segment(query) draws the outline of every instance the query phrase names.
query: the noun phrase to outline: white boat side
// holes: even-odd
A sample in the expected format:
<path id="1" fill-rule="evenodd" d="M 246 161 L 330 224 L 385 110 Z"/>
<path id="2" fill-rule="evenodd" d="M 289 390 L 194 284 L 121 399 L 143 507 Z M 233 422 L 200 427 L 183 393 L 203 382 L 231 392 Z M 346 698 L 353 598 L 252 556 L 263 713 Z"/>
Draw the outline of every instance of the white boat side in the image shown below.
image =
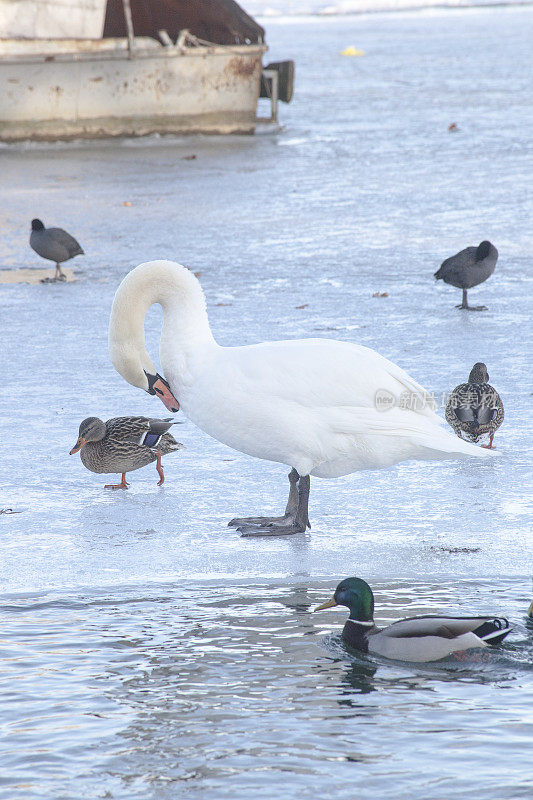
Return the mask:
<path id="1" fill-rule="evenodd" d="M 133 53 L 128 52 L 128 39 L 112 38 L 88 40 L 78 39 L 0 39 L 0 140 L 5 142 L 146 135 L 152 133 L 254 133 L 263 54 L 268 48 L 263 44 L 235 45 L 165 46 L 148 37 L 135 37 Z"/>

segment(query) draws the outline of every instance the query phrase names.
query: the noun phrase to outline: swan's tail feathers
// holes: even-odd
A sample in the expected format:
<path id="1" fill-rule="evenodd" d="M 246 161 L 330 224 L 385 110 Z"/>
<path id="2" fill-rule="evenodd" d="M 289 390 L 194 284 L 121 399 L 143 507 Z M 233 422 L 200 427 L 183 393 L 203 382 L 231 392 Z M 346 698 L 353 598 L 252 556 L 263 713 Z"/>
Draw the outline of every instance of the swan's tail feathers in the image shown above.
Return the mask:
<path id="1" fill-rule="evenodd" d="M 499 455 L 498 451 L 488 449 L 472 444 L 445 430 L 438 428 L 433 431 L 426 433 L 415 434 L 414 441 L 427 450 L 433 451 L 435 457 L 447 458 L 466 457 L 487 458 L 487 453 L 489 458 Z"/>
<path id="2" fill-rule="evenodd" d="M 495 618 L 484 622 L 472 632 L 485 642 L 491 645 L 500 644 L 510 631 L 511 628 L 507 619 L 505 618 Z"/>
<path id="3" fill-rule="evenodd" d="M 386 363 L 387 372 L 404 388 L 400 391 L 399 402 L 399 408 L 408 410 L 430 418 L 435 421 L 441 420 L 436 413 L 436 404 L 434 396 L 430 393 L 420 384 L 413 379 L 407 372 L 397 365 L 383 358 Z M 376 404 L 380 399 L 379 390 L 376 394 Z"/>
<path id="4" fill-rule="evenodd" d="M 377 412 L 373 409 L 336 409 L 336 413 L 330 417 L 331 428 L 335 433 L 364 438 L 371 442 L 374 437 L 381 439 L 381 446 L 390 451 L 391 463 L 412 458 L 426 460 L 468 457 L 489 458 L 499 455 L 498 451 L 479 447 L 464 440 L 442 428 L 440 418 L 436 421 L 398 409 L 392 409 L 386 412 Z"/>

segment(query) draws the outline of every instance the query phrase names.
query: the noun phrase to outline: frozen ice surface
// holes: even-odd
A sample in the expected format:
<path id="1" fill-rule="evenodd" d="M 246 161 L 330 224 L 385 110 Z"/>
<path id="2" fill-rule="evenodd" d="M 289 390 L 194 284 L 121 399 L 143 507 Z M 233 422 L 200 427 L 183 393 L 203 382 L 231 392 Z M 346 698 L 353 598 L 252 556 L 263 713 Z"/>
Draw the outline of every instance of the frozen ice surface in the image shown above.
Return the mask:
<path id="1" fill-rule="evenodd" d="M 331 16 L 383 12 L 411 11 L 415 10 L 424 11 L 431 13 L 434 8 L 462 8 L 467 7 L 484 8 L 496 5 L 513 6 L 529 3 L 529 0 L 511 0 L 507 2 L 500 0 L 330 0 L 267 0 L 247 0 L 246 5 L 247 12 L 253 16 L 263 15 L 268 28 L 270 28 L 272 17 L 281 17 L 311 15 L 326 15 Z"/>
<path id="2" fill-rule="evenodd" d="M 21 680 L 8 685 L 14 750 L 5 775 L 11 798 L 76 797 L 165 798 L 210 798 L 264 796 L 262 777 L 279 796 L 343 798 L 355 778 L 384 798 L 393 769 L 397 799 L 479 797 L 501 800 L 525 795 L 528 771 L 524 710 L 531 698 L 531 639 L 522 622 L 531 597 L 531 538 L 527 489 L 530 461 L 531 212 L 530 147 L 533 116 L 529 96 L 531 9 L 502 9 L 268 23 L 271 60 L 293 57 L 297 65 L 295 102 L 280 109 L 285 128 L 278 137 L 189 138 L 0 148 L 0 268 L 43 266 L 26 242 L 32 217 L 69 229 L 87 253 L 73 262 L 78 280 L 70 285 L 0 286 L 3 355 L 0 423 L 1 505 L 22 513 L 1 516 L 4 655 Z M 214 335 L 223 345 L 308 336 L 334 337 L 370 346 L 406 369 L 440 400 L 482 359 L 505 404 L 506 420 L 494 439 L 502 455 L 492 461 L 417 462 L 331 481 L 311 480 L 310 533 L 266 541 L 243 539 L 225 524 L 234 515 L 282 511 L 286 500 L 288 468 L 247 458 L 210 439 L 186 420 L 174 430 L 187 449 L 165 458 L 166 484 L 159 489 L 154 466 L 132 473 L 129 492 L 106 492 L 107 477 L 90 474 L 69 451 L 76 440 L 79 422 L 88 415 L 168 414 L 157 400 L 126 384 L 109 363 L 106 329 L 114 290 L 131 266 L 155 258 L 172 258 L 201 273 Z M 415 612 L 506 613 L 516 626 L 502 657 L 438 672 L 349 661 L 338 642 L 319 635 L 339 628 L 343 616 L 307 614 L 346 574 L 359 574 L 376 587 L 380 621 Z M 432 280 L 443 258 L 489 237 L 501 253 L 493 278 L 470 292 L 471 302 L 489 306 L 485 313 L 458 312 L 459 291 Z M 147 316 L 148 349 L 156 359 L 161 312 L 155 307 Z M 433 759 L 434 784 L 416 776 L 415 754 Z M 345 59 L 338 52 L 352 42 L 366 52 L 364 59 Z M 468 739 L 471 771 L 456 773 Z M 44 764 L 41 785 L 29 789 L 36 762 Z M 18 726 L 20 713 L 33 718 L 32 734 Z M 41 749 L 51 747 L 51 771 Z M 467 781 L 476 774 L 476 794 Z"/>
<path id="3" fill-rule="evenodd" d="M 531 234 L 526 165 L 531 109 L 526 103 L 529 50 L 520 30 L 530 11 L 466 13 L 468 32 L 457 13 L 439 15 L 437 38 L 423 35 L 434 24 L 419 16 L 351 22 L 368 57 L 356 63 L 337 56 L 347 21 L 304 25 L 298 38 L 280 23 L 269 25 L 274 56 L 295 56 L 299 68 L 294 104 L 281 108 L 286 130 L 278 137 L 168 139 L 10 148 L 2 151 L 2 267 L 43 265 L 25 243 L 32 216 L 72 231 L 88 254 L 69 263 L 78 269 L 78 282 L 68 286 L 3 286 L 1 292 L 5 360 L 2 400 L 3 504 L 24 511 L 3 520 L 8 589 L 189 579 L 344 575 L 347 569 L 371 576 L 419 575 L 526 574 L 524 482 L 528 457 L 530 390 L 526 342 L 530 328 Z M 175 430 L 188 449 L 165 458 L 166 485 L 158 490 L 153 467 L 132 474 L 129 492 L 104 492 L 105 478 L 85 471 L 77 457 L 68 457 L 81 418 L 136 413 L 165 416 L 161 403 L 124 383 L 110 364 L 105 338 L 113 292 L 128 268 L 152 258 L 173 258 L 200 272 L 215 336 L 223 345 L 304 336 L 336 337 L 371 346 L 403 367 L 439 398 L 465 379 L 474 361 L 484 360 L 506 406 L 506 420 L 495 441 L 503 455 L 493 462 L 406 463 L 387 470 L 355 474 L 339 481 L 312 480 L 310 510 L 313 532 L 290 540 L 244 541 L 225 524 L 233 515 L 282 511 L 288 489 L 283 466 L 256 461 L 216 443 L 187 422 Z M 496 243 L 501 255 L 493 278 L 470 292 L 471 302 L 484 302 L 490 311 L 471 315 L 454 309 L 461 293 L 431 278 L 443 258 L 486 237 Z M 154 307 L 147 318 L 149 350 L 156 358 L 160 315 Z M 452 120 L 460 131 L 447 133 Z M 386 289 L 388 298 L 371 297 Z"/>

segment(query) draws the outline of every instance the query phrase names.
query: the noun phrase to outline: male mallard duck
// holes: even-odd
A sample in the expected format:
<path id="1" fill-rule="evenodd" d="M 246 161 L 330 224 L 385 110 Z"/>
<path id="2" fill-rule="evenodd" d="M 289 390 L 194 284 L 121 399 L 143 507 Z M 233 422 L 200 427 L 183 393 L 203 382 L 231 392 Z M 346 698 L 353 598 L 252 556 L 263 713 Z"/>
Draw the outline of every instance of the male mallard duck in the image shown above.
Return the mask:
<path id="1" fill-rule="evenodd" d="M 105 488 L 118 489 L 127 489 L 129 485 L 125 479 L 126 473 L 140 468 L 154 461 L 160 478 L 157 485 L 162 485 L 165 479 L 161 461 L 161 456 L 173 451 L 181 449 L 183 445 L 175 440 L 167 431 L 174 424 L 179 424 L 166 419 L 152 419 L 144 417 L 120 417 L 111 419 L 105 422 L 96 417 L 89 417 L 80 423 L 78 440 L 70 452 L 71 455 L 79 451 L 82 462 L 86 468 L 96 473 L 122 473 L 122 482 L 117 485 L 106 485 Z"/>
<path id="2" fill-rule="evenodd" d="M 77 241 L 71 235 L 61 228 L 46 228 L 41 220 L 37 219 L 33 219 L 31 224 L 32 228 L 30 239 L 30 245 L 34 251 L 44 258 L 56 262 L 56 272 L 53 281 L 66 280 L 66 276 L 61 269 L 61 263 L 70 259 L 77 255 L 84 254 L 83 250 Z"/>
<path id="3" fill-rule="evenodd" d="M 446 259 L 434 275 L 437 280 L 441 279 L 446 283 L 463 290 L 462 304 L 455 306 L 458 308 L 477 311 L 486 310 L 486 306 L 468 306 L 467 290 L 487 280 L 494 271 L 498 256 L 498 251 L 490 242 L 485 240 L 476 247 L 468 247 L 453 256 Z"/>
<path id="4" fill-rule="evenodd" d="M 498 392 L 488 383 L 489 377 L 486 365 L 479 361 L 473 367 L 469 375 L 468 382 L 458 385 L 450 394 L 445 411 L 445 417 L 447 421 L 459 437 L 475 443 L 486 435 L 490 436 L 489 444 L 481 446 L 491 450 L 495 432 L 501 425 L 504 419 L 504 407 Z"/>
<path id="5" fill-rule="evenodd" d="M 342 633 L 343 640 L 353 648 L 394 659 L 415 662 L 428 662 L 443 658 L 455 652 L 486 646 L 487 642 L 491 644 L 499 644 L 510 631 L 509 623 L 505 618 L 483 617 L 449 617 L 432 615 L 407 618 L 394 623 L 383 629 L 376 628 L 373 618 L 374 598 L 370 587 L 362 578 L 350 577 L 338 584 L 332 599 L 317 607 L 316 611 L 339 605 L 349 607 L 350 614 Z"/>

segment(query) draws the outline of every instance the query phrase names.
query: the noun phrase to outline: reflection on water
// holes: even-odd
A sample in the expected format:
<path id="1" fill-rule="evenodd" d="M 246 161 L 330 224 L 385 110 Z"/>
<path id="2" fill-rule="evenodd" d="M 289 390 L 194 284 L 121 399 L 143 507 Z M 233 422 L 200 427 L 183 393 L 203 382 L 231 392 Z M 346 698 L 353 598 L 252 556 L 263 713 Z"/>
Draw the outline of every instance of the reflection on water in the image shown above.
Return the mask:
<path id="1" fill-rule="evenodd" d="M 1 673 L 8 758 L 3 777 L 10 798 L 60 797 L 76 779 L 76 797 L 176 798 L 184 785 L 189 798 L 253 797 L 263 792 L 266 779 L 271 792 L 293 797 L 344 797 L 343 781 L 369 780 L 377 793 L 385 792 L 393 769 L 399 797 L 408 797 L 416 786 L 423 758 L 433 760 L 433 777 L 442 792 L 469 784 L 450 765 L 456 758 L 465 763 L 464 742 L 467 737 L 469 769 L 477 770 L 478 796 L 500 800 L 517 796 L 528 775 L 528 739 L 533 723 L 526 711 L 533 698 L 533 638 L 525 616 L 524 588 L 528 581 L 502 583 L 499 587 L 515 629 L 502 648 L 423 665 L 402 664 L 348 651 L 339 636 L 345 614 L 311 612 L 330 587 L 300 580 L 293 586 L 194 587 L 177 589 L 171 585 L 138 589 L 93 590 L 85 596 L 56 595 L 6 598 L 1 606 Z M 443 610 L 441 585 L 396 582 L 376 587 L 380 618 L 398 618 L 408 597 L 416 597 L 421 611 Z M 477 580 L 462 586 L 462 602 L 449 610 L 458 613 L 484 613 L 490 590 Z M 483 766 L 500 758 L 502 746 L 514 755 L 496 776 Z M 432 733 L 437 733 L 451 763 L 436 764 Z"/>

